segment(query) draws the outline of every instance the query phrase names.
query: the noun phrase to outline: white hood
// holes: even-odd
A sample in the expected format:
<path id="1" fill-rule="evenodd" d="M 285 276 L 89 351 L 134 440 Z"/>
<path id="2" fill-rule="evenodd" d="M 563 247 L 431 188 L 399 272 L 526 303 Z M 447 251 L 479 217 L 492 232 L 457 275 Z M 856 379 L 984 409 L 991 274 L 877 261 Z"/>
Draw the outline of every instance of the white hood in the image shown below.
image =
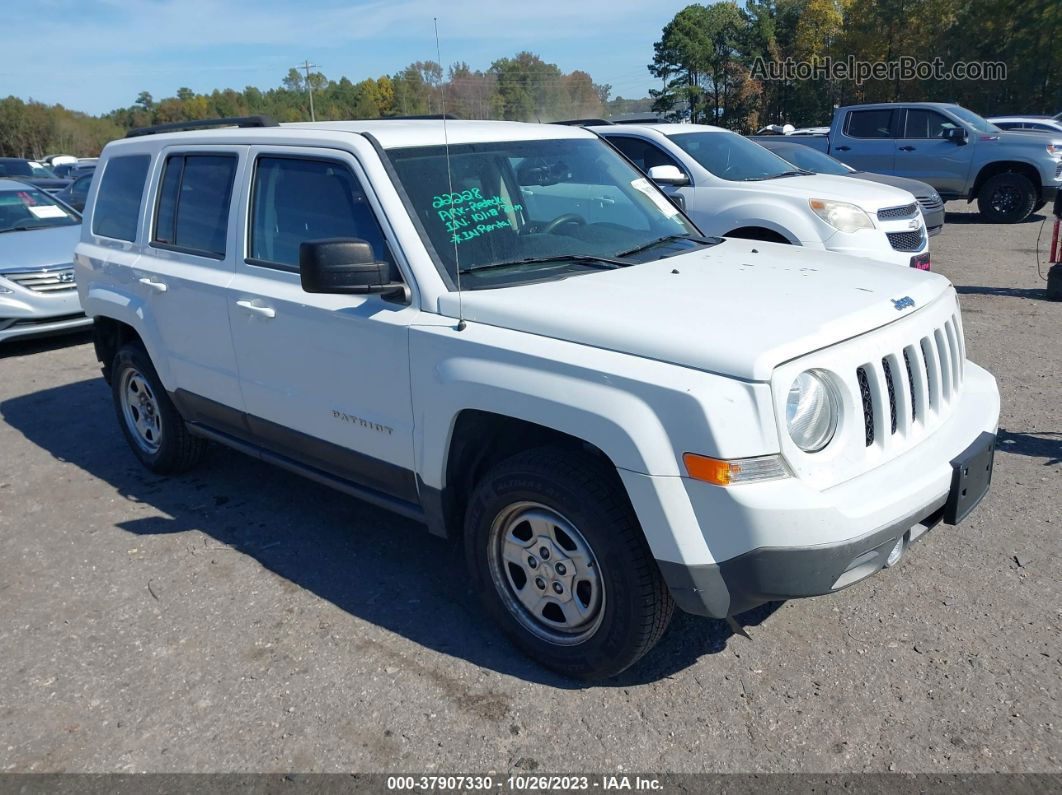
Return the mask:
<path id="1" fill-rule="evenodd" d="M 734 183 L 728 187 L 744 185 L 759 192 L 767 189 L 772 193 L 807 200 L 813 198 L 829 199 L 853 203 L 872 214 L 883 208 L 908 205 L 916 201 L 915 197 L 908 191 L 895 187 L 839 175 L 814 174 L 804 176 L 788 177 L 745 183 Z"/>
<path id="2" fill-rule="evenodd" d="M 938 275 L 846 255 L 754 241 L 728 240 L 716 246 L 644 264 L 536 284 L 463 292 L 463 313 L 466 320 L 574 342 L 750 380 L 766 381 L 779 364 L 898 320 L 951 291 L 948 280 Z M 458 295 L 450 292 L 439 300 L 441 313 L 457 317 Z M 915 305 L 898 308 L 894 301 L 908 297 Z"/>

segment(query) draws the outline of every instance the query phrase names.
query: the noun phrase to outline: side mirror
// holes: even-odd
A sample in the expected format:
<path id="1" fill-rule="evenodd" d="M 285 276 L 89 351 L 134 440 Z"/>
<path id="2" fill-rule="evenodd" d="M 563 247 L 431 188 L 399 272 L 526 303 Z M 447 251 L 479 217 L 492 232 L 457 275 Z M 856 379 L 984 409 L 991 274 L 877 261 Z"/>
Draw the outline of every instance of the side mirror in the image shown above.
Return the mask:
<path id="1" fill-rule="evenodd" d="M 648 177 L 654 182 L 659 185 L 678 187 L 689 184 L 689 179 L 677 166 L 671 165 L 658 165 L 650 168 L 648 172 Z"/>
<path id="2" fill-rule="evenodd" d="M 960 127 L 955 127 L 951 128 L 947 128 L 943 130 L 943 139 L 961 145 L 965 144 L 967 140 L 967 134 L 966 130 Z"/>
<path id="3" fill-rule="evenodd" d="M 352 238 L 331 238 L 302 242 L 300 246 L 299 255 L 301 284 L 304 291 L 311 293 L 336 294 L 355 294 L 384 293 L 402 289 L 404 284 L 390 281 L 390 264 L 376 260 L 370 244 L 363 240 Z"/>

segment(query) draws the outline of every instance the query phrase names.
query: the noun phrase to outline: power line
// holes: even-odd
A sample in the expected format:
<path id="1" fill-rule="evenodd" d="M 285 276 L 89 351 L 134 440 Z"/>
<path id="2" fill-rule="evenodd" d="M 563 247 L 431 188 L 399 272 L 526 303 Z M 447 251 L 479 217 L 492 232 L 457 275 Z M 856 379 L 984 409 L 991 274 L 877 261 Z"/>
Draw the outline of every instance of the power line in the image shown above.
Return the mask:
<path id="1" fill-rule="evenodd" d="M 307 58 L 302 65 L 296 65 L 295 69 L 304 69 L 306 73 L 306 83 L 309 95 L 309 102 L 311 121 L 315 122 L 315 117 L 312 86 L 310 79 L 310 70 L 316 68 L 320 68 L 318 65 L 309 63 Z"/>

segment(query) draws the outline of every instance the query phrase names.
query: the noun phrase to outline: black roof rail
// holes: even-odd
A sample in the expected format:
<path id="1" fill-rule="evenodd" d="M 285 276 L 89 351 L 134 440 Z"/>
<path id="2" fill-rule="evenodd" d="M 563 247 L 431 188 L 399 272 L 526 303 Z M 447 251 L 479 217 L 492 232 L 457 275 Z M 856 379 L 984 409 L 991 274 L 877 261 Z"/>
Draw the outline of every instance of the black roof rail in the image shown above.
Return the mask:
<path id="1" fill-rule="evenodd" d="M 645 115 L 647 116 L 620 118 L 614 119 L 609 123 L 616 124 L 647 124 L 668 123 L 667 120 L 655 115 Z"/>
<path id="2" fill-rule="evenodd" d="M 552 122 L 553 124 L 569 126 L 582 126 L 609 125 L 614 123 L 608 120 L 597 118 L 587 118 L 583 119 L 560 120 Z"/>
<path id="3" fill-rule="evenodd" d="M 407 120 L 437 120 L 458 121 L 463 119 L 455 114 L 446 113 L 448 114 L 405 115 L 382 117 L 375 119 L 365 119 L 368 121 Z"/>
<path id="4" fill-rule="evenodd" d="M 126 134 L 126 138 L 145 136 L 166 132 L 229 126 L 247 128 L 278 127 L 278 123 L 271 117 L 266 115 L 255 115 L 240 117 L 230 117 L 165 123 L 131 130 Z"/>

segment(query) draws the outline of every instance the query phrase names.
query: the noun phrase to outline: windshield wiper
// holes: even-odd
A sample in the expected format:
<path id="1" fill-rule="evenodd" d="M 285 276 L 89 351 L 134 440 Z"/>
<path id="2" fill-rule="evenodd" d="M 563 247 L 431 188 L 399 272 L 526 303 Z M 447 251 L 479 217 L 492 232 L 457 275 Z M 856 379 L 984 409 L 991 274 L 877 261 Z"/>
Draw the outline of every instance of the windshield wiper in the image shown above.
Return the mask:
<path id="1" fill-rule="evenodd" d="M 589 255 L 560 255 L 524 258 L 519 260 L 495 263 L 460 269 L 458 273 L 465 274 L 486 270 L 531 264 L 548 263 L 575 263 L 603 267 L 609 269 L 628 266 L 633 263 L 619 261 L 612 258 Z"/>
<path id="2" fill-rule="evenodd" d="M 41 224 L 35 225 L 21 225 L 7 228 L 0 230 L 0 233 L 18 231 L 28 231 L 33 229 L 44 228 L 49 225 Z"/>
<path id="3" fill-rule="evenodd" d="M 663 243 L 678 240 L 689 240 L 696 243 L 701 243 L 706 245 L 712 243 L 711 240 L 693 235 L 685 234 L 673 234 L 663 236 L 631 249 L 616 254 L 615 257 L 625 257 L 640 253 Z"/>
<path id="4" fill-rule="evenodd" d="M 747 178 L 742 181 L 764 181 L 777 178 L 811 175 L 815 172 L 805 170 L 792 170 L 764 176 Z"/>

